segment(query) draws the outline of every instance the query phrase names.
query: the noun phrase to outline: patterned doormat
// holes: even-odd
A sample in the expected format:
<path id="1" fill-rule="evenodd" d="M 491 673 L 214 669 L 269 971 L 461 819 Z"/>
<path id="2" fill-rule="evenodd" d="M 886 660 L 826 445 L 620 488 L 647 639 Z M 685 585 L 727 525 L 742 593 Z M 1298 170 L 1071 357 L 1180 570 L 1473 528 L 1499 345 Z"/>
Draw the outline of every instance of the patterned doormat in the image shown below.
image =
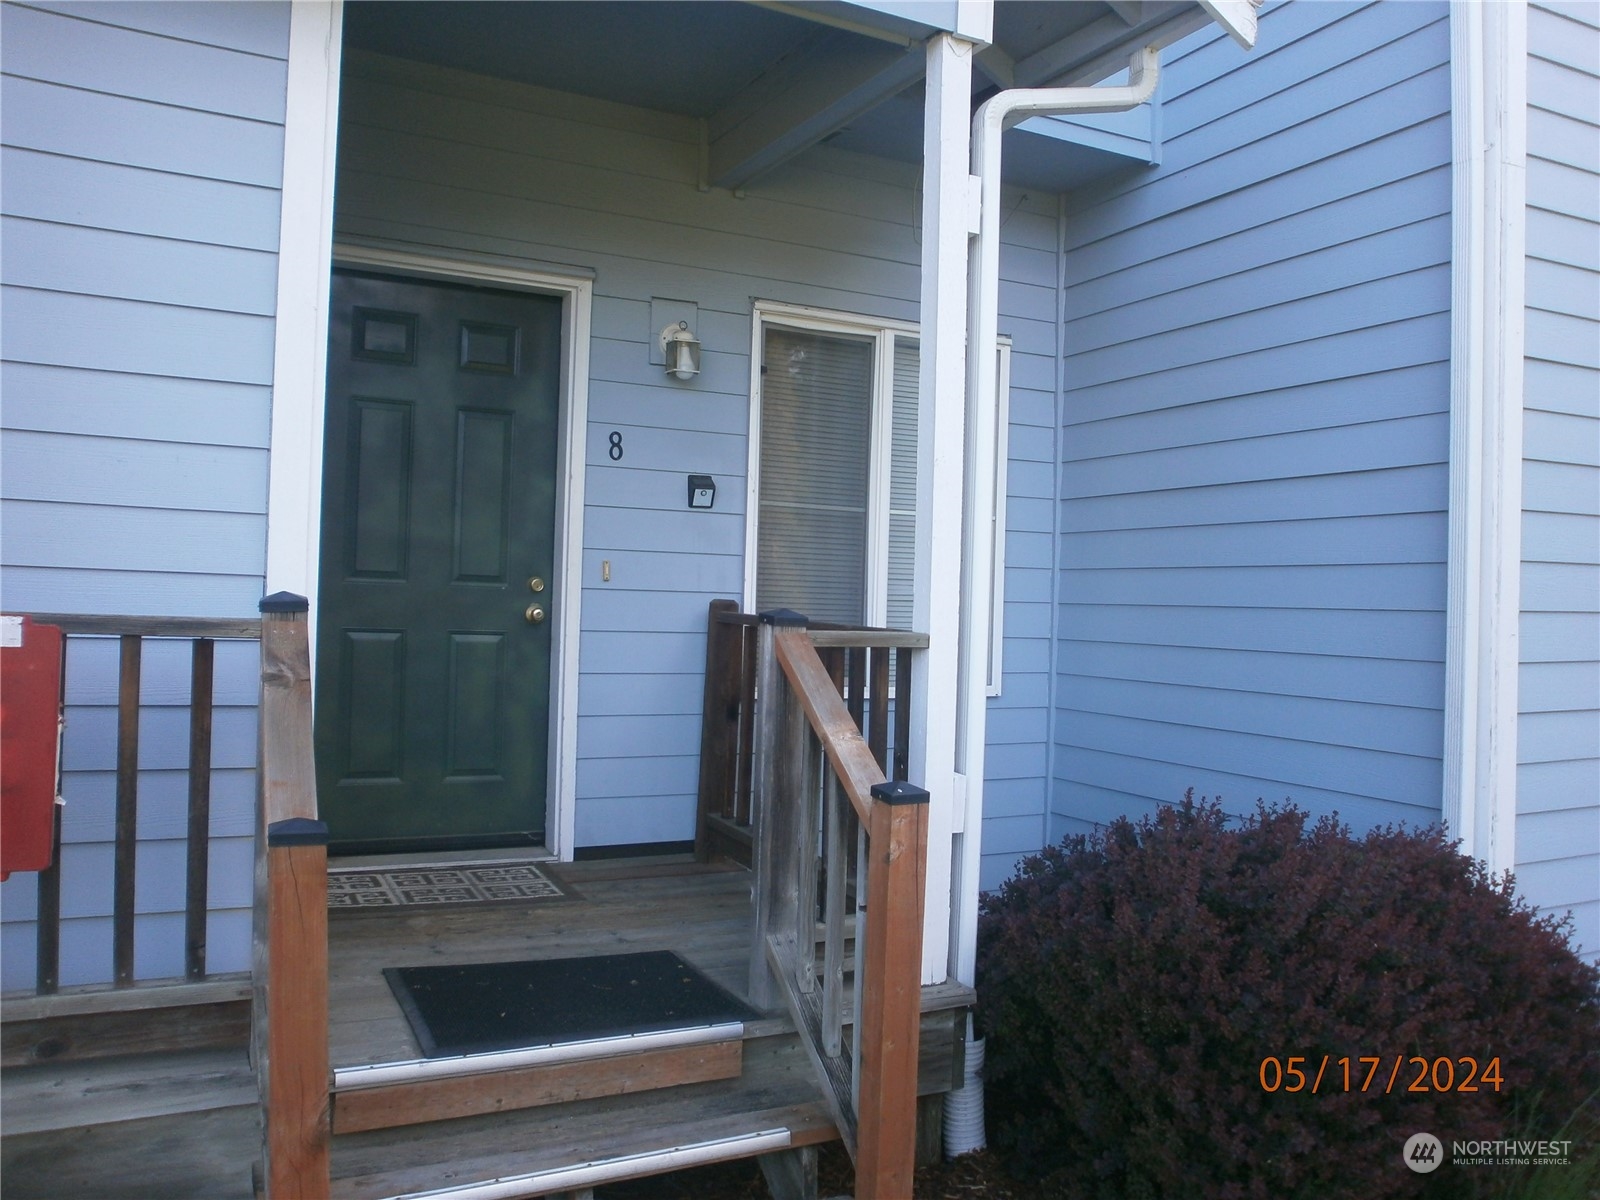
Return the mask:
<path id="1" fill-rule="evenodd" d="M 520 862 L 487 862 L 428 868 L 351 868 L 330 870 L 328 880 L 328 908 L 350 910 L 405 906 L 434 906 L 532 900 L 561 897 L 564 891 L 534 865 Z"/>

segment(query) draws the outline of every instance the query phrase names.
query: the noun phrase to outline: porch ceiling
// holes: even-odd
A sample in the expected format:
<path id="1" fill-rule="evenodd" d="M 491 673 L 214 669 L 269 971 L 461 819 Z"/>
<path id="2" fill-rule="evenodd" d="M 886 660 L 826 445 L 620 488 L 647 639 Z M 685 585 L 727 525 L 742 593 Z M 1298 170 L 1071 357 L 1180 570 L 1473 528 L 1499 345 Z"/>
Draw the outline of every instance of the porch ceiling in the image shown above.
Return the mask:
<path id="1" fill-rule="evenodd" d="M 710 182 L 736 188 L 819 141 L 910 162 L 920 161 L 923 55 L 920 43 L 935 27 L 842 3 L 737 3 L 726 0 L 541 0 L 513 4 L 489 0 L 351 0 L 344 9 L 347 46 L 707 121 Z M 1154 40 L 1169 41 L 1176 26 L 1195 28 L 1209 20 L 1193 0 L 1001 0 L 995 5 L 994 43 L 979 56 L 973 106 L 998 87 L 1091 82 L 1116 72 L 1128 50 Z M 1050 137 L 1008 154 L 1019 183 L 1056 190 L 1070 188 L 1135 161 L 1126 155 Z"/>

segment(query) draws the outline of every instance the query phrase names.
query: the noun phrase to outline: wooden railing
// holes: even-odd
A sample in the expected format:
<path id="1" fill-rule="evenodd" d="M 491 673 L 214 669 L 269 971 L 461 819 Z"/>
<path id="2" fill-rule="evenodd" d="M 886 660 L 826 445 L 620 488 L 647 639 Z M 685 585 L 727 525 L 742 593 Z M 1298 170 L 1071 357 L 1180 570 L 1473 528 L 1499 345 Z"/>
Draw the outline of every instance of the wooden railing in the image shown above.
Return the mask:
<path id="1" fill-rule="evenodd" d="M 145 639 L 178 639 L 191 641 L 184 945 L 184 976 L 192 982 L 207 979 L 206 942 L 212 782 L 213 685 L 215 642 L 219 639 L 257 639 L 261 622 L 251 619 L 65 614 L 30 612 L 33 622 L 60 627 L 69 640 L 93 637 L 119 639 L 112 906 L 112 983 L 120 989 L 135 984 L 136 877 L 140 778 L 140 705 L 143 652 Z M 59 807 L 55 815 L 51 863 L 38 877 L 35 991 L 42 996 L 56 993 L 60 985 L 61 908 L 61 823 Z"/>
<path id="2" fill-rule="evenodd" d="M 718 599 L 709 605 L 698 806 L 695 851 L 701 862 L 724 857 L 749 867 L 752 862 L 752 800 L 754 789 L 758 616 L 740 611 L 735 601 Z M 892 705 L 893 695 L 909 696 L 911 657 L 895 639 L 907 637 L 897 631 L 860 629 L 812 622 L 808 627 L 839 692 L 878 763 L 890 778 L 905 779 L 910 705 Z M 829 642 L 837 634 L 846 640 Z"/>
<path id="3" fill-rule="evenodd" d="M 280 592 L 262 600 L 259 788 L 255 904 L 253 1041 L 264 1127 L 263 1193 L 268 1200 L 324 1196 L 329 1193 L 330 1099 L 331 1076 L 328 1045 L 327 828 L 318 818 L 313 755 L 309 640 L 306 599 Z"/>
<path id="4" fill-rule="evenodd" d="M 883 768 L 889 713 L 887 670 L 850 693 L 853 660 L 869 681 L 868 652 L 899 651 L 903 678 L 909 678 L 910 651 L 927 646 L 925 635 L 876 630 L 808 631 L 798 613 L 763 613 L 757 634 L 753 788 L 755 916 L 750 992 L 753 1003 L 767 1005 L 775 983 L 795 1020 L 847 1149 L 855 1162 L 857 1200 L 911 1196 L 915 1150 L 922 928 L 926 878 L 928 793 L 908 783 L 889 781 Z M 898 711 L 906 713 L 909 691 L 902 685 Z M 895 744 L 905 747 L 906 717 Z M 854 1003 L 845 1001 L 848 976 Z"/>

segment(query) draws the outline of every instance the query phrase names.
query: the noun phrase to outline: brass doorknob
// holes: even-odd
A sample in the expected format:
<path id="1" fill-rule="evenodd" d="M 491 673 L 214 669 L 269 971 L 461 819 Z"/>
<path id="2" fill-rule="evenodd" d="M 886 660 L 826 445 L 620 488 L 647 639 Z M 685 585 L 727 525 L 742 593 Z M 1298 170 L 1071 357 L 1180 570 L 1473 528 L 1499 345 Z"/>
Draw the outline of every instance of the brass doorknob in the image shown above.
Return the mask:
<path id="1" fill-rule="evenodd" d="M 536 604 L 527 607 L 524 613 L 525 619 L 529 624 L 538 624 L 544 621 L 546 614 L 542 607 Z"/>

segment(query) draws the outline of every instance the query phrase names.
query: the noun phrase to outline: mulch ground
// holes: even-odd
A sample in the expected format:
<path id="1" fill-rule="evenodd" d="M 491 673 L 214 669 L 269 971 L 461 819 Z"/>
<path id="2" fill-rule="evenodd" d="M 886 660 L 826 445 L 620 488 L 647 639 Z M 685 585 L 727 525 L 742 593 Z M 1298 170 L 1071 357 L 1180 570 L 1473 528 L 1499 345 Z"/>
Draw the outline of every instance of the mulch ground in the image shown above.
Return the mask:
<path id="1" fill-rule="evenodd" d="M 760 1170 L 753 1159 L 709 1166 L 595 1189 L 596 1200 L 768 1200 L 769 1195 Z M 915 1188 L 915 1200 L 1034 1200 L 1032 1191 L 1006 1174 L 994 1155 L 982 1151 L 918 1170 Z M 824 1198 L 853 1195 L 853 1175 L 850 1160 L 836 1141 L 819 1148 L 819 1195 Z"/>

